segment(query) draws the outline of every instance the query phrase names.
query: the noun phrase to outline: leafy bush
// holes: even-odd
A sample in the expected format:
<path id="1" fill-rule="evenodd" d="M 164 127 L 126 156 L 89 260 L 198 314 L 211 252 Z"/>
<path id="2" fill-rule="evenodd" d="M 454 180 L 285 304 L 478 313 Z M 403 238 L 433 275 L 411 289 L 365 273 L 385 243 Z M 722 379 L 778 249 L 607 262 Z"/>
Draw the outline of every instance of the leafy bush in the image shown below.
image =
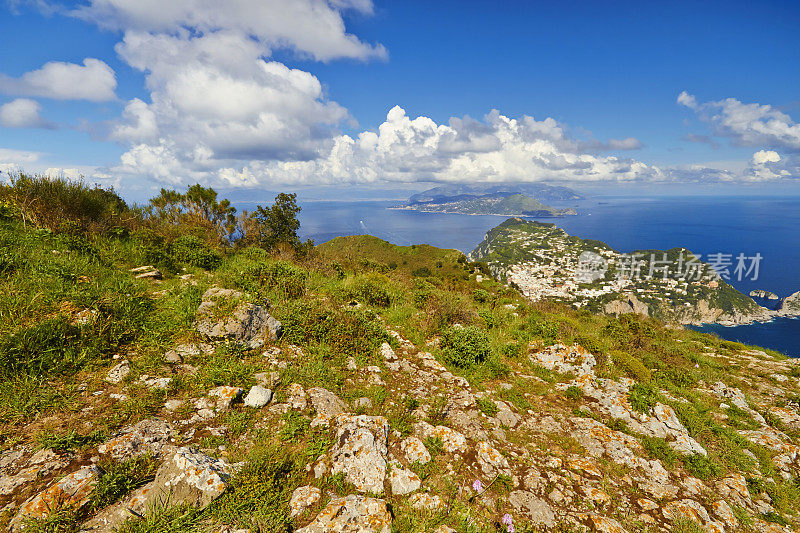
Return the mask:
<path id="1" fill-rule="evenodd" d="M 385 276 L 372 274 L 374 275 L 356 277 L 346 289 L 347 295 L 351 298 L 359 300 L 368 305 L 378 307 L 388 307 L 391 303 L 391 295 L 385 286 L 390 281 Z"/>
<path id="2" fill-rule="evenodd" d="M 329 346 L 337 355 L 344 356 L 367 357 L 373 354 L 382 341 L 388 341 L 389 338 L 384 329 L 374 316 L 361 309 L 347 309 L 331 308 L 316 302 L 300 301 L 281 310 L 289 312 L 280 316 L 283 327 L 283 339 L 289 343 L 304 345 L 317 343 Z"/>
<path id="3" fill-rule="evenodd" d="M 171 254 L 178 260 L 189 265 L 209 270 L 213 270 L 219 267 L 222 261 L 222 256 L 220 252 L 211 248 L 201 239 L 193 235 L 182 235 L 171 244 Z"/>
<path id="4" fill-rule="evenodd" d="M 483 289 L 478 288 L 473 291 L 473 298 L 476 302 L 480 303 L 484 303 L 490 301 L 492 295 L 487 291 Z"/>
<path id="5" fill-rule="evenodd" d="M 660 394 L 652 385 L 637 383 L 631 387 L 628 395 L 628 399 L 632 408 L 636 411 L 646 414 L 648 414 L 660 399 Z"/>
<path id="6" fill-rule="evenodd" d="M 429 268 L 427 267 L 418 267 L 420 268 L 416 268 L 411 271 L 412 276 L 417 277 L 429 277 L 431 276 L 431 272 Z"/>
<path id="7" fill-rule="evenodd" d="M 491 354 L 490 342 L 485 332 L 473 326 L 463 328 L 448 328 L 442 334 L 440 345 L 444 360 L 448 363 L 461 368 L 467 368 L 487 360 Z"/>
<path id="8" fill-rule="evenodd" d="M 625 372 L 627 376 L 639 382 L 648 382 L 651 378 L 650 370 L 638 359 L 622 351 L 614 350 L 609 353 L 612 361 L 615 365 Z"/>

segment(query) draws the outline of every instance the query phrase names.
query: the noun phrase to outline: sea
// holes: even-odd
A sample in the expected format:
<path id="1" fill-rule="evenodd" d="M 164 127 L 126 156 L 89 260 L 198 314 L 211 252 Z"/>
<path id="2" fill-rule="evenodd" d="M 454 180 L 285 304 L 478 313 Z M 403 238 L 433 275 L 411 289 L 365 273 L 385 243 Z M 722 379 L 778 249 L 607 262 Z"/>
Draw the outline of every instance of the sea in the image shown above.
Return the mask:
<path id="1" fill-rule="evenodd" d="M 735 275 L 728 281 L 745 295 L 754 289 L 763 289 L 784 297 L 800 290 L 800 197 L 744 197 L 730 196 L 666 197 L 608 197 L 593 198 L 569 204 L 578 210 L 579 215 L 560 218 L 538 218 L 534 220 L 554 223 L 572 235 L 604 241 L 619 252 L 627 253 L 637 250 L 685 247 L 705 260 L 711 254 L 730 254 L 735 267 L 735 258 L 743 253 L 747 259 L 759 256 L 757 277 L 754 270 L 740 280 Z M 402 204 L 397 200 L 382 201 L 301 201 L 301 236 L 321 243 L 341 235 L 369 234 L 400 245 L 425 243 L 442 248 L 454 248 L 467 253 L 473 250 L 489 230 L 508 218 L 501 216 L 428 213 L 390 208 Z M 704 325 L 695 329 L 715 334 L 722 338 L 767 347 L 793 357 L 800 357 L 800 319 L 777 318 L 770 322 L 731 327 Z M 759 304 L 774 309 L 776 301 L 758 299 Z M 748 268 L 755 261 L 748 259 Z"/>

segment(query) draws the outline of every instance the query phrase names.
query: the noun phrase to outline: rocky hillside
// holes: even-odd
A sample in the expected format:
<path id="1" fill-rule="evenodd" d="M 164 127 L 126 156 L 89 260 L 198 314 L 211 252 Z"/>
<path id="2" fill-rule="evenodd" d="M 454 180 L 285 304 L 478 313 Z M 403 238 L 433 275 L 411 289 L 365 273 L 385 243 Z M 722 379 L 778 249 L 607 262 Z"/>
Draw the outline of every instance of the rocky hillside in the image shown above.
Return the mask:
<path id="1" fill-rule="evenodd" d="M 175 246 L 157 243 L 150 231 L 83 233 L 42 230 L 7 215 L 0 222 L 0 490 L 0 525 L 11 532 L 349 532 L 680 531 L 796 531 L 800 525 L 800 366 L 777 354 L 691 331 L 668 329 L 654 319 L 630 314 L 617 318 L 549 302 L 531 302 L 491 278 L 485 268 L 455 252 L 423 247 L 400 248 L 365 236 L 336 240 L 302 256 L 251 247 L 216 251 L 215 261 L 186 261 L 212 253 L 197 241 L 166 256 Z M 171 269 L 142 261 L 154 257 Z"/>
<path id="2" fill-rule="evenodd" d="M 489 231 L 484 239 L 469 256 L 473 259 L 486 262 L 497 277 L 515 285 L 530 299 L 557 301 L 580 308 L 612 314 L 637 313 L 680 324 L 698 324 L 715 322 L 730 325 L 770 319 L 773 313 L 719 278 L 710 265 L 698 260 L 689 250 L 682 248 L 667 250 L 639 250 L 626 254 L 619 253 L 603 242 L 571 236 L 553 224 L 533 222 L 517 218 L 511 218 Z"/>

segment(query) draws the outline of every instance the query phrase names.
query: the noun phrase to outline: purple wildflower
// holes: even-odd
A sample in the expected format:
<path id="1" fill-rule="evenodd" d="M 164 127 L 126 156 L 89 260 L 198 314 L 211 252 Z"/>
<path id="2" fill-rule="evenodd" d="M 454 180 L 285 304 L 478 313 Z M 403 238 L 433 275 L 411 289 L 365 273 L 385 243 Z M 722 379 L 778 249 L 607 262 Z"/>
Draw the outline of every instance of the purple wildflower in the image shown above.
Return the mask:
<path id="1" fill-rule="evenodd" d="M 476 479 L 472 485 L 472 487 L 476 492 L 480 492 L 484 489 L 480 480 Z"/>

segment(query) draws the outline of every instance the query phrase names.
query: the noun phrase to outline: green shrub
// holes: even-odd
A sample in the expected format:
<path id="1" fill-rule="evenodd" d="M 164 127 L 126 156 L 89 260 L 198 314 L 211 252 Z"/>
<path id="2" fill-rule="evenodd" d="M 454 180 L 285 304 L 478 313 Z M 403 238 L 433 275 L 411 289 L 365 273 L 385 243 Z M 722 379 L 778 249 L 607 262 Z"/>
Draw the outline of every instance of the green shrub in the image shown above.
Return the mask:
<path id="1" fill-rule="evenodd" d="M 627 376 L 639 382 L 648 382 L 651 378 L 650 370 L 638 359 L 622 351 L 614 350 L 609 353 L 612 361 L 615 365 L 625 372 Z"/>
<path id="2" fill-rule="evenodd" d="M 360 276 L 354 279 L 346 291 L 348 297 L 361 301 L 368 305 L 378 307 L 388 307 L 391 303 L 391 296 L 385 285 L 390 282 L 385 276 L 372 274 L 368 276 Z"/>
<path id="3" fill-rule="evenodd" d="M 206 242 L 199 238 L 193 235 L 182 235 L 175 240 L 171 246 L 171 253 L 177 260 L 189 265 L 207 270 L 213 270 L 219 267 L 222 261 L 222 256 L 220 252 L 208 246 Z"/>
<path id="4" fill-rule="evenodd" d="M 255 249 L 248 249 L 240 257 L 238 256 L 226 266 L 223 276 L 226 280 L 238 288 L 262 298 L 267 296 L 266 289 L 272 290 L 289 299 L 296 299 L 302 297 L 305 293 L 308 281 L 308 272 L 302 268 L 290 262 L 272 260 L 264 257 Z"/>
<path id="5" fill-rule="evenodd" d="M 373 315 L 362 309 L 348 309 L 332 308 L 317 302 L 299 301 L 281 309 L 280 319 L 283 327 L 283 341 L 300 345 L 308 345 L 316 343 L 328 346 L 338 355 L 366 358 L 372 355 L 381 342 L 388 341 L 389 337 L 382 326 Z"/>
<path id="6" fill-rule="evenodd" d="M 483 303 L 488 302 L 491 298 L 491 294 L 487 291 L 483 289 L 478 288 L 473 291 L 473 298 L 476 302 Z"/>
<path id="7" fill-rule="evenodd" d="M 652 385 L 640 383 L 635 383 L 630 389 L 628 396 L 628 399 L 633 409 L 641 413 L 648 414 L 660 399 L 660 395 L 658 392 Z"/>
<path id="8" fill-rule="evenodd" d="M 412 276 L 417 277 L 429 277 L 431 276 L 431 272 L 429 268 L 427 267 L 420 267 L 412 270 Z"/>
<path id="9" fill-rule="evenodd" d="M 460 368 L 467 368 L 487 360 L 491 354 L 490 342 L 485 332 L 473 326 L 462 328 L 448 328 L 442 334 L 440 345 L 444 360 L 448 363 Z"/>

